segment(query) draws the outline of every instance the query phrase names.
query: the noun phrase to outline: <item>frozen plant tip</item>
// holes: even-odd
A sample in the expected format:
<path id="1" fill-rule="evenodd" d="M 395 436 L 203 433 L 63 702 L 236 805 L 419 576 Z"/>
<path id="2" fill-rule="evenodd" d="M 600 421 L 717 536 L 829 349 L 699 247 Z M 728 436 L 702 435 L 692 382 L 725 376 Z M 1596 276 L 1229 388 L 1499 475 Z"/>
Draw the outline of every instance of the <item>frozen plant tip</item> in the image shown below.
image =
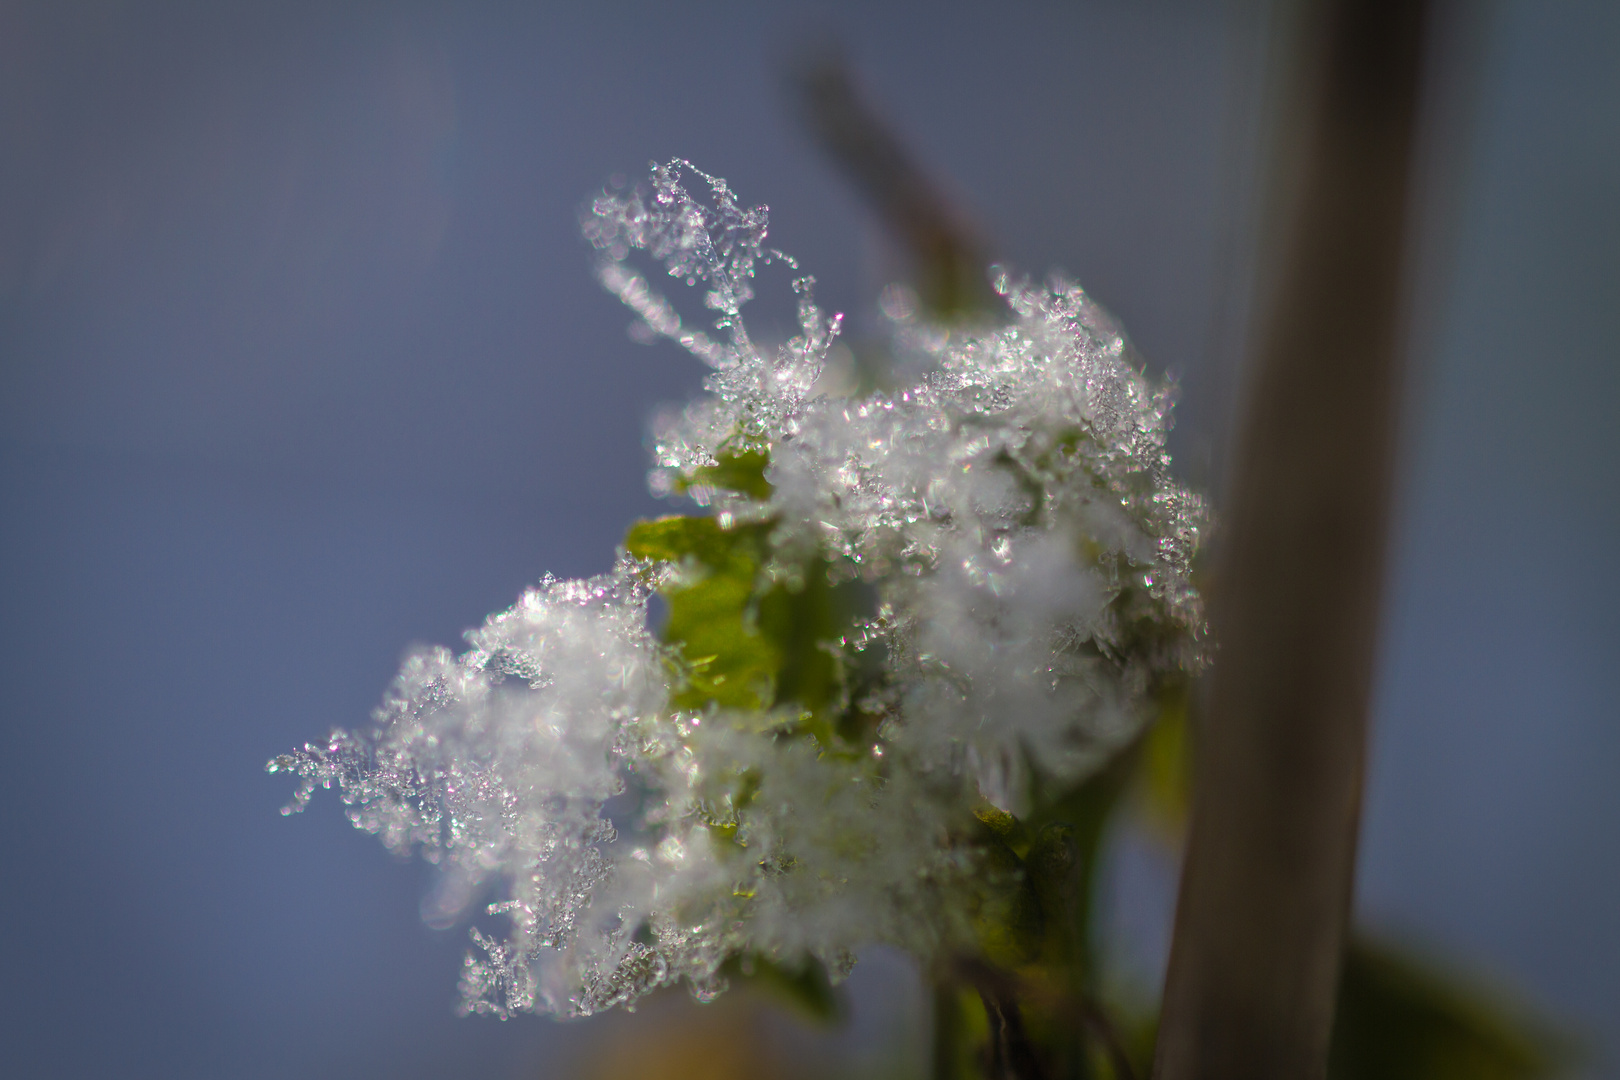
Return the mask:
<path id="1" fill-rule="evenodd" d="M 269 763 L 300 780 L 288 813 L 303 809 L 315 787 L 338 787 L 353 822 L 397 852 L 420 851 L 443 875 L 426 913 L 448 925 L 476 902 L 508 925 L 504 937 L 476 929 L 460 985 L 466 1011 L 584 1016 L 683 980 L 704 1000 L 756 966 L 843 975 L 862 946 L 888 943 L 930 965 L 952 956 L 1017 951 L 1019 869 L 997 854 L 997 838 L 1108 763 L 1202 662 L 1203 614 L 1188 571 L 1206 517 L 1202 500 L 1173 481 L 1165 448 L 1169 394 L 1143 377 L 1120 330 L 1078 287 L 1058 279 L 1040 287 L 996 271 L 1007 314 L 997 324 L 934 326 L 903 303 L 888 303 L 894 352 L 915 376 L 853 398 L 825 391 L 820 377 L 841 325 L 814 304 L 810 277 L 797 278 L 799 334 L 773 349 L 749 336 L 741 314 L 761 265 L 793 261 L 768 247 L 765 208 L 742 209 L 724 181 L 673 161 L 630 190 L 602 193 L 584 216 L 602 282 L 636 314 L 641 337 L 671 338 L 712 368 L 701 397 L 656 427 L 652 489 L 704 509 L 633 526 L 611 572 L 583 581 L 546 580 L 467 635 L 468 652 L 426 651 L 408 658 L 368 731 L 334 735 Z M 690 327 L 629 260 L 639 250 L 704 294 L 712 326 Z M 648 600 L 659 593 L 668 612 L 660 633 L 648 630 Z"/>

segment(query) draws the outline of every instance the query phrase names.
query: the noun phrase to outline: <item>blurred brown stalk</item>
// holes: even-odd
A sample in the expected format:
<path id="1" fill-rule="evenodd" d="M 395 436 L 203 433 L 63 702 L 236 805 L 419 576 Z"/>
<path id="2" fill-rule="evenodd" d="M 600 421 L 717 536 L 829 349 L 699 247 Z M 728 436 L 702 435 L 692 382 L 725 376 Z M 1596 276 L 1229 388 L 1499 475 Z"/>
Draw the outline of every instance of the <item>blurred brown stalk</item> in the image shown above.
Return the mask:
<path id="1" fill-rule="evenodd" d="M 1293 7 L 1293 54 L 1262 287 L 1233 479 L 1226 496 L 1211 619 L 1220 651 L 1195 737 L 1192 812 L 1155 1065 L 1158 1080 L 1321 1077 L 1325 1070 L 1351 895 L 1399 401 L 1402 268 L 1427 5 L 1418 0 L 1325 0 Z"/>

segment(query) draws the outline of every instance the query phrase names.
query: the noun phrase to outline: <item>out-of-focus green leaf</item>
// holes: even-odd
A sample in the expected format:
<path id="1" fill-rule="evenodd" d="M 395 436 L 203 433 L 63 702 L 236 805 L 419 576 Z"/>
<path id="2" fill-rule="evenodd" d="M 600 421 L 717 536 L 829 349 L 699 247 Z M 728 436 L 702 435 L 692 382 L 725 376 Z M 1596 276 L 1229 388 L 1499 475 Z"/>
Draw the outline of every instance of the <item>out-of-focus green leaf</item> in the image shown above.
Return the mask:
<path id="1" fill-rule="evenodd" d="M 1539 1024 L 1458 978 L 1393 947 L 1354 934 L 1346 952 L 1327 1076 L 1332 1080 L 1523 1080 L 1558 1075 L 1569 1063 L 1569 1049 Z"/>
<path id="2" fill-rule="evenodd" d="M 841 993 L 832 984 L 825 967 L 817 958 L 806 956 L 796 963 L 777 962 L 755 954 L 739 954 L 731 957 L 722 965 L 721 973 L 730 979 L 754 986 L 792 1007 L 806 1017 L 824 1024 L 838 1024 L 847 1018 L 847 1003 Z"/>
<path id="3" fill-rule="evenodd" d="M 1039 896 L 1021 858 L 987 825 L 980 833 L 982 875 L 982 887 L 974 915 L 979 947 L 987 961 L 1002 967 L 1017 967 L 1039 961 L 1045 936 L 1045 916 Z"/>
<path id="4" fill-rule="evenodd" d="M 990 1035 L 989 1020 L 978 993 L 969 986 L 951 977 L 935 981 L 932 988 L 932 1039 L 930 1080 L 979 1080 L 984 1074 L 982 1054 Z"/>
<path id="5" fill-rule="evenodd" d="M 1016 816 L 989 803 L 984 803 L 973 810 L 975 818 L 979 821 L 1021 860 L 1027 853 L 1030 845 L 1028 831 Z"/>
<path id="6" fill-rule="evenodd" d="M 1077 785 L 1054 790 L 1032 769 L 1034 808 L 1026 824 L 1036 837 L 1027 862 L 1044 907 L 1052 913 L 1047 922 L 1046 959 L 1069 970 L 1077 988 L 1091 987 L 1097 975 L 1092 937 L 1092 918 L 1097 866 L 1106 827 L 1138 767 L 1141 744 L 1140 739 L 1118 751 L 1106 765 Z"/>
<path id="7" fill-rule="evenodd" d="M 978 920 L 981 947 L 989 960 L 1002 965 L 1038 964 L 1062 974 L 1073 992 L 1084 990 L 1095 977 L 1090 921 L 1097 859 L 1105 825 L 1133 773 L 1137 754 L 1134 746 L 1119 752 L 1109 764 L 1078 785 L 1052 793 L 1037 780 L 1032 785 L 1035 807 L 1026 820 L 986 803 L 973 810 L 981 829 L 979 841 L 984 850 L 987 888 Z"/>
<path id="8" fill-rule="evenodd" d="M 1141 753 L 1139 783 L 1142 805 L 1150 824 L 1163 834 L 1179 837 L 1190 811 L 1191 776 L 1190 685 L 1182 683 L 1161 690 L 1159 716 L 1145 735 Z"/>

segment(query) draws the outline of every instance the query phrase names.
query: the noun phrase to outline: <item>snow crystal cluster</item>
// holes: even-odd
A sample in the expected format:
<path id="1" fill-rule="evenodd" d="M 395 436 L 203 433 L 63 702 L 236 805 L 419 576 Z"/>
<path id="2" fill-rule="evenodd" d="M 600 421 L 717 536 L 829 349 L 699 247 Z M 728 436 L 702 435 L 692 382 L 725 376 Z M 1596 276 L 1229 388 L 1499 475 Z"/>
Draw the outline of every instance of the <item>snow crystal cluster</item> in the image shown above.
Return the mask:
<path id="1" fill-rule="evenodd" d="M 841 671 L 837 707 L 864 721 L 837 729 L 803 725 L 800 707 L 765 695 L 759 708 L 692 703 L 682 691 L 695 659 L 648 628 L 648 598 L 701 580 L 704 566 L 621 554 L 612 572 L 585 581 L 546 581 L 468 635 L 468 652 L 429 651 L 409 659 L 367 733 L 340 733 L 269 764 L 301 780 L 289 813 L 336 783 L 355 823 L 398 852 L 419 851 L 443 871 L 424 913 L 447 925 L 475 902 L 508 925 L 504 937 L 476 928 L 461 984 L 467 1010 L 588 1015 L 684 979 L 705 999 L 754 962 L 846 972 L 858 947 L 883 941 L 927 960 L 970 947 L 1000 886 L 972 838 L 975 809 L 1027 813 L 1036 794 L 1079 783 L 1139 734 L 1163 688 L 1201 663 L 1203 619 L 1188 571 L 1206 518 L 1203 502 L 1172 479 L 1165 447 L 1169 395 L 1142 375 L 1119 328 L 1075 285 L 1056 280 L 1043 288 L 996 272 L 1006 315 L 979 325 L 932 325 L 905 302 L 888 303 L 894 347 L 916 376 L 854 398 L 828 391 L 822 372 L 841 326 L 813 303 L 811 278 L 798 279 L 799 334 L 774 348 L 750 338 L 741 315 L 760 265 L 794 262 L 766 246 L 766 210 L 741 208 L 724 181 L 674 161 L 634 188 L 601 194 L 585 215 L 602 282 L 636 314 L 641 336 L 671 338 L 711 367 L 705 395 L 656 427 L 653 490 L 695 499 L 726 530 L 752 528 L 769 539 L 754 590 L 820 573 L 867 598 L 834 638 L 814 643 Z M 711 326 L 691 327 L 628 260 L 643 250 L 675 277 L 703 288 Z M 721 463 L 763 461 L 763 483 L 727 485 Z"/>

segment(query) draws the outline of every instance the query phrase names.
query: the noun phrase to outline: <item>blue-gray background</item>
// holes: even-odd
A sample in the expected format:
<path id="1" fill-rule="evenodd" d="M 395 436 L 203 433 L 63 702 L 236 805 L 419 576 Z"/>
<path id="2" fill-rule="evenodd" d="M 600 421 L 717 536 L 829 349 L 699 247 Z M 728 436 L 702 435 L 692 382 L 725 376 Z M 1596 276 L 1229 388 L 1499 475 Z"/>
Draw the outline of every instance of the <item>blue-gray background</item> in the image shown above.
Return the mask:
<path id="1" fill-rule="evenodd" d="M 450 1007 L 464 938 L 419 923 L 424 874 L 349 828 L 330 797 L 293 820 L 277 816 L 289 785 L 260 771 L 271 754 L 366 717 L 409 642 L 449 642 L 540 574 L 599 572 L 629 520 L 656 510 L 642 483 L 648 412 L 695 389 L 695 363 L 627 340 L 624 313 L 591 282 L 575 223 L 578 204 L 609 175 L 682 154 L 775 208 L 773 239 L 819 275 L 823 300 L 860 322 L 891 263 L 866 214 L 793 126 L 779 75 L 796 39 L 830 30 L 844 37 L 872 95 L 1011 261 L 1036 272 L 1063 265 L 1121 315 L 1148 357 L 1183 376 L 1182 461 L 1202 481 L 1214 475 L 1232 391 L 1231 344 L 1252 190 L 1255 23 L 1242 9 L 1168 2 L 824 5 L 13 1 L 0 5 L 0 675 L 0 1069 L 33 1077 L 504 1077 L 547 1073 L 560 1037 L 543 1021 L 455 1020 Z M 1443 950 L 1591 1033 L 1620 1071 L 1620 701 L 1615 412 L 1620 403 L 1620 9 L 1603 3 L 1483 6 L 1465 49 L 1473 107 L 1430 157 L 1451 191 L 1430 217 L 1431 258 L 1389 599 L 1359 895 L 1365 919 Z M 1122 926 L 1162 919 L 1164 895 L 1126 884 Z"/>

